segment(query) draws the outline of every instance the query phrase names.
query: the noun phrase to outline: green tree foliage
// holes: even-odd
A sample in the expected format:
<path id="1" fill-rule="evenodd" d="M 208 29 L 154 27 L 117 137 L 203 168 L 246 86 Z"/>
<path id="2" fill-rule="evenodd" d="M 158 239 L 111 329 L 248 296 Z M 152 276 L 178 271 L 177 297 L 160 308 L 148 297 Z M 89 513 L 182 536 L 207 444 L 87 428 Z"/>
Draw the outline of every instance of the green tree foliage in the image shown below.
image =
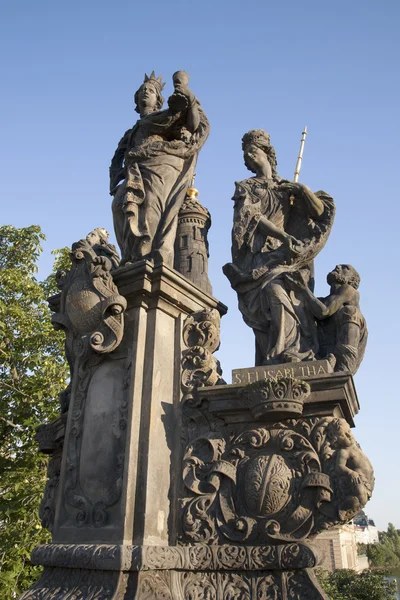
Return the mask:
<path id="1" fill-rule="evenodd" d="M 324 590 L 331 600 L 395 600 L 396 585 L 394 581 L 388 581 L 383 574 L 367 570 L 360 573 L 350 570 L 344 569 L 330 573 L 326 571 L 319 571 L 318 576 L 319 581 Z"/>
<path id="2" fill-rule="evenodd" d="M 400 567 L 400 539 L 399 530 L 396 529 L 392 523 L 389 523 L 387 532 L 381 532 L 379 535 L 379 544 L 369 544 L 367 548 L 367 555 L 371 565 L 375 567 Z"/>
<path id="3" fill-rule="evenodd" d="M 68 370 L 63 355 L 63 334 L 53 330 L 46 300 L 47 296 L 57 291 L 54 274 L 41 283 L 36 278 L 38 260 L 44 235 L 37 225 L 21 229 L 3 225 L 0 229 L 0 477 L 0 586 L 2 598 L 14 598 L 30 586 L 39 574 L 39 569 L 30 564 L 29 558 L 32 547 L 49 540 L 49 533 L 41 527 L 38 510 L 46 480 L 46 459 L 38 450 L 34 439 L 35 429 L 40 423 L 55 418 L 59 412 L 58 394 L 66 385 Z M 56 258 L 57 267 L 65 265 L 66 254 L 64 249 Z"/>

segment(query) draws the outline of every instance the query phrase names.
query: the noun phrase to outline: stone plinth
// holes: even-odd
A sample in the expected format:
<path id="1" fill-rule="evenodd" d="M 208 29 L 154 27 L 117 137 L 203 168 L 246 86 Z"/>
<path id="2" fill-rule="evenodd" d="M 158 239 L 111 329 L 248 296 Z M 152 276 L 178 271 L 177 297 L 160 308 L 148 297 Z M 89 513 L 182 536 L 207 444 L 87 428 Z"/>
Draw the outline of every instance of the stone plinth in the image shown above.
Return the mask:
<path id="1" fill-rule="evenodd" d="M 174 511 L 170 510 L 175 494 L 171 456 L 179 434 L 179 422 L 175 413 L 180 399 L 180 365 L 182 349 L 182 321 L 189 313 L 205 308 L 217 308 L 224 314 L 225 307 L 192 285 L 172 269 L 145 261 L 120 269 L 114 275 L 114 280 L 127 302 L 124 336 L 118 350 L 103 357 L 93 354 L 77 360 L 66 429 L 63 458 L 53 532 L 53 541 L 59 543 L 169 544 L 174 541 Z"/>

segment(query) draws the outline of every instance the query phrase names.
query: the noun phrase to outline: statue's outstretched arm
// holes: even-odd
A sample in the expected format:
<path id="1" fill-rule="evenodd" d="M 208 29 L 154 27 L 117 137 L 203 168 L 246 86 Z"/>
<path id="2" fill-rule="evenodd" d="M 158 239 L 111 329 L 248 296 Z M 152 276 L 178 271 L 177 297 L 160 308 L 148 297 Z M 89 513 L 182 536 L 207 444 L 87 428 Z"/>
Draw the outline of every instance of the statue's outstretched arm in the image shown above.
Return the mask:
<path id="1" fill-rule="evenodd" d="M 303 194 L 304 199 L 312 216 L 317 217 L 321 217 L 323 213 L 325 208 L 323 203 L 321 199 L 316 196 L 306 185 L 300 184 L 302 188 Z"/>
<path id="2" fill-rule="evenodd" d="M 191 133 L 195 133 L 200 125 L 200 121 L 199 104 L 196 98 L 193 96 L 193 100 L 188 109 L 187 128 Z"/>
<path id="3" fill-rule="evenodd" d="M 188 105 L 187 112 L 187 118 L 186 127 L 191 133 L 195 133 L 199 127 L 201 120 L 199 110 L 200 105 L 193 92 L 189 88 L 186 84 L 178 83 L 180 84 L 175 84 L 175 92 L 184 96 L 185 96 Z"/>
<path id="4" fill-rule="evenodd" d="M 316 318 L 320 319 L 324 319 L 333 315 L 346 303 L 354 303 L 354 289 L 349 286 L 342 286 L 337 294 L 331 294 L 322 301 L 315 296 L 304 282 L 300 283 L 297 278 L 288 274 L 286 276 L 301 289 L 306 295 L 308 306 Z"/>
<path id="5" fill-rule="evenodd" d="M 296 198 L 301 197 L 304 201 L 309 212 L 312 217 L 316 218 L 321 217 L 324 212 L 325 208 L 324 204 L 321 199 L 316 196 L 306 185 L 298 182 L 292 182 L 284 181 L 281 185 L 287 190 L 288 194 L 292 195 Z"/>

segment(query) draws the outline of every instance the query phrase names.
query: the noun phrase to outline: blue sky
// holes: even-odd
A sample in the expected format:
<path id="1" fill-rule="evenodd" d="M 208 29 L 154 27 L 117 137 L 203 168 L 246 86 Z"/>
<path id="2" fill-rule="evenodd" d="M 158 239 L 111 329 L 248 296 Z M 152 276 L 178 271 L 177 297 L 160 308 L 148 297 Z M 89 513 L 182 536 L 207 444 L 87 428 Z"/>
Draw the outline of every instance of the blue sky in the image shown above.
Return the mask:
<path id="1" fill-rule="evenodd" d="M 400 528 L 400 480 L 398 473 L 400 424 L 396 373 L 399 366 L 398 272 L 399 256 L 399 187 L 396 174 L 399 170 L 399 78 L 398 74 L 400 5 L 393 0 L 281 1 L 230 2 L 218 0 L 195 3 L 173 1 L 138 2 L 11 0 L 2 2 L 0 34 L 2 92 L 0 96 L 0 172 L 2 184 L 2 222 L 20 226 L 38 223 L 47 235 L 40 275 L 45 276 L 52 266 L 51 249 L 68 245 L 99 225 L 113 231 L 108 188 L 108 165 L 121 135 L 137 120 L 132 98 L 146 71 L 164 75 L 166 97 L 172 92 L 172 73 L 183 68 L 191 75 L 190 85 L 211 121 L 211 134 L 199 157 L 196 183 L 202 201 L 211 212 L 213 223 L 210 233 L 210 277 L 215 295 L 230 308 L 222 323 L 222 344 L 218 355 L 228 382 L 232 368 L 254 365 L 253 334 L 242 321 L 235 296 L 220 268 L 229 261 L 234 181 L 248 177 L 241 153 L 241 136 L 251 128 L 264 128 L 270 133 L 277 152 L 279 175 L 292 179 L 303 125 L 309 129 L 300 180 L 315 190 L 324 189 L 336 199 L 337 216 L 329 242 L 316 261 L 317 294 L 327 295 L 326 273 L 340 262 L 352 263 L 361 273 L 361 306 L 368 322 L 369 338 L 366 357 L 355 379 L 361 406 L 354 434 L 376 469 L 376 490 L 366 510 L 382 529 L 391 521 Z"/>

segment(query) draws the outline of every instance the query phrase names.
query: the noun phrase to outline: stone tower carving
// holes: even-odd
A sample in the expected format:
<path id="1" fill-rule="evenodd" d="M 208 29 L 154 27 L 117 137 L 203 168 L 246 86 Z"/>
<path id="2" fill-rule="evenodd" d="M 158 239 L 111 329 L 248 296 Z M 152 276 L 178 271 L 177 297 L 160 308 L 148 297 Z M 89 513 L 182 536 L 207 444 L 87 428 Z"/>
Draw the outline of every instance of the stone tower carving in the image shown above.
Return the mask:
<path id="1" fill-rule="evenodd" d="M 175 253 L 175 269 L 187 278 L 198 287 L 207 293 L 212 295 L 212 288 L 208 276 L 208 258 L 209 254 L 207 236 L 211 223 L 210 212 L 198 201 L 198 190 L 192 185 L 187 191 L 186 197 L 178 216 L 178 224 Z"/>

